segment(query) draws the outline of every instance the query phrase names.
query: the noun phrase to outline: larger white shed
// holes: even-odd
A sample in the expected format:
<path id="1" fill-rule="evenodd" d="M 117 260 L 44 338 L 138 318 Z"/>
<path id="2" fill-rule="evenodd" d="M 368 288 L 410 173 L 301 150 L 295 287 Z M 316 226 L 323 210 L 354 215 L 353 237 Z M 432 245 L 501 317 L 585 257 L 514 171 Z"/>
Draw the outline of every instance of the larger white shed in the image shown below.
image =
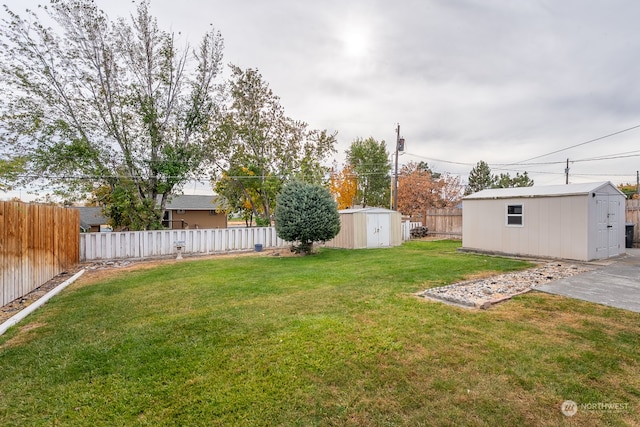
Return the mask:
<path id="1" fill-rule="evenodd" d="M 402 244 L 402 222 L 401 213 L 392 210 L 381 208 L 372 207 L 368 208 L 345 209 L 339 211 L 341 226 L 340 232 L 335 238 L 325 243 L 326 246 L 331 247 L 353 249 L 398 246 Z"/>
<path id="2" fill-rule="evenodd" d="M 625 252 L 625 195 L 609 182 L 527 187 L 483 190 L 463 198 L 463 230 L 462 246 L 464 250 L 513 255 L 589 261 L 617 256 Z"/>

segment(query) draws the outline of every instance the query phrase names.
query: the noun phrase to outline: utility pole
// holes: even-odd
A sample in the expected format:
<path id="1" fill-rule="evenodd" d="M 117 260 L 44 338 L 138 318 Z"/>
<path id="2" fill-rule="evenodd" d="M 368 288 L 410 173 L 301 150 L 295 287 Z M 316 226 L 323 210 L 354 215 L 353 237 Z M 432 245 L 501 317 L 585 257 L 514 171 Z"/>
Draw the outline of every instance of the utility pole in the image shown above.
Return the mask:
<path id="1" fill-rule="evenodd" d="M 637 171 L 637 177 L 636 190 L 636 194 L 640 195 L 640 171 Z"/>
<path id="2" fill-rule="evenodd" d="M 398 151 L 404 151 L 404 138 L 400 138 L 400 124 L 398 123 L 396 130 L 396 139 L 395 162 L 395 171 L 393 185 L 393 210 L 397 211 L 398 209 L 397 199 L 398 179 Z"/>
<path id="3" fill-rule="evenodd" d="M 566 163 L 565 173 L 566 177 L 566 184 L 569 184 L 569 158 L 567 158 Z"/>

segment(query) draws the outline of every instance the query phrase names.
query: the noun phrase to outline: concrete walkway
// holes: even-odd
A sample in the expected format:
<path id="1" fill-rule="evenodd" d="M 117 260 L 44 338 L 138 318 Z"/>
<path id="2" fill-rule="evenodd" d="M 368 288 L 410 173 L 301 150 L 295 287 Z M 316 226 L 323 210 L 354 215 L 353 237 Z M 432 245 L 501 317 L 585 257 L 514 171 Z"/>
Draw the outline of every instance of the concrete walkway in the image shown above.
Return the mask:
<path id="1" fill-rule="evenodd" d="M 626 249 L 626 255 L 614 259 L 596 263 L 596 270 L 567 278 L 562 279 L 535 287 L 535 290 L 541 291 L 628 310 L 640 313 L 640 249 Z"/>

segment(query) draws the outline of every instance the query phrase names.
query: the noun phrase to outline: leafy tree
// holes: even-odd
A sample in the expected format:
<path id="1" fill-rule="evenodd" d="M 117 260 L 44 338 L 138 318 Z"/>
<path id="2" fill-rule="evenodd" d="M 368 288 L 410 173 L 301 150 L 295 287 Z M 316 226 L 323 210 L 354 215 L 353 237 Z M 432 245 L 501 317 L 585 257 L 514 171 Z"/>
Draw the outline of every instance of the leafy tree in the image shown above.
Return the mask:
<path id="1" fill-rule="evenodd" d="M 298 253 L 307 254 L 311 252 L 314 242 L 330 240 L 337 235 L 340 230 L 340 220 L 336 203 L 327 189 L 318 185 L 295 181 L 287 184 L 278 195 L 275 216 L 275 226 L 277 235 L 282 239 L 292 242 L 299 242 L 293 246 L 293 250 Z"/>
<path id="2" fill-rule="evenodd" d="M 418 171 L 427 172 L 431 175 L 431 178 L 436 179 L 436 180 L 441 178 L 441 173 L 436 172 L 432 171 L 432 170 L 428 164 L 428 162 L 421 161 L 416 164 L 410 168 Z"/>
<path id="3" fill-rule="evenodd" d="M 487 163 L 481 160 L 471 171 L 469 175 L 469 182 L 465 190 L 465 195 L 471 194 L 489 188 L 507 188 L 533 186 L 534 182 L 528 175 L 526 171 L 522 174 L 518 172 L 515 177 L 511 177 L 509 173 L 502 173 L 499 175 L 492 175 L 491 170 Z"/>
<path id="4" fill-rule="evenodd" d="M 476 165 L 470 172 L 468 185 L 466 187 L 465 192 L 465 196 L 485 189 L 492 188 L 494 184 L 494 178 L 491 174 L 491 170 L 488 164 L 481 160 Z"/>
<path id="5" fill-rule="evenodd" d="M 504 174 L 502 173 L 498 176 L 494 176 L 494 181 L 493 188 L 501 188 L 524 187 L 533 186 L 534 181 L 530 179 L 526 170 L 522 175 L 517 172 L 515 177 L 511 177 L 508 173 Z"/>
<path id="6" fill-rule="evenodd" d="M 161 30 L 150 13 L 148 1 L 143 1 L 129 21 L 122 19 L 113 22 L 90 0 L 56 0 L 44 8 L 55 28 L 48 27 L 35 12 L 28 11 L 25 19 L 4 6 L 9 17 L 0 22 L 0 35 L 3 45 L 0 69 L 3 78 L 5 102 L 0 106 L 5 132 L 0 138 L 0 152 L 11 153 L 26 159 L 25 167 L 31 176 L 45 177 L 46 181 L 38 181 L 68 198 L 85 197 L 93 188 L 105 186 L 110 189 L 109 196 L 101 201 L 105 204 L 120 203 L 114 207 L 130 226 L 138 228 L 158 228 L 168 198 L 207 164 L 206 151 L 219 91 L 216 79 L 221 68 L 222 38 L 214 29 L 206 33 L 196 49 L 178 47 L 174 34 Z"/>
<path id="7" fill-rule="evenodd" d="M 249 167 L 234 167 L 227 171 L 223 172 L 221 178 L 216 181 L 214 187 L 215 191 L 220 195 L 224 196 L 228 204 L 226 211 L 240 213 L 247 226 L 252 224 L 254 217 L 254 211 L 259 214 L 264 213 L 262 194 L 266 193 L 271 199 L 275 201 L 275 197 L 281 186 L 281 182 L 278 178 L 268 174 L 262 182 L 261 172 L 254 164 Z M 270 225 L 270 220 L 261 220 L 261 217 L 256 216 L 255 218 L 258 225 Z"/>
<path id="8" fill-rule="evenodd" d="M 14 157 L 7 160 L 0 159 L 0 191 L 6 191 L 11 190 L 11 183 L 16 181 L 20 174 L 24 173 L 24 169 L 26 161 L 25 157 Z"/>
<path id="9" fill-rule="evenodd" d="M 347 165 L 338 172 L 334 166 L 330 176 L 329 189 L 336 201 L 339 209 L 345 209 L 353 207 L 357 191 L 357 180 L 355 174 L 354 174 L 350 165 Z"/>
<path id="10" fill-rule="evenodd" d="M 426 163 L 422 162 L 419 163 L 411 162 L 401 168 L 399 175 L 398 190 L 398 207 L 400 212 L 409 215 L 417 215 L 423 213 L 426 209 L 433 208 L 439 208 L 451 206 L 459 201 L 462 188 L 459 183 L 459 178 L 446 175 L 444 176 L 438 173 L 433 173 Z"/>
<path id="11" fill-rule="evenodd" d="M 231 66 L 232 76 L 229 86 L 230 104 L 222 112 L 221 126 L 217 130 L 214 156 L 218 159 L 217 165 L 221 171 L 218 179 L 223 176 L 234 183 L 223 187 L 234 190 L 228 193 L 222 192 L 232 203 L 237 203 L 231 199 L 242 193 L 243 203 L 247 202 L 256 218 L 261 219 L 263 223 L 270 223 L 270 217 L 275 205 L 275 196 L 285 182 L 294 179 L 312 183 L 320 183 L 328 169 L 322 166 L 322 161 L 335 151 L 335 134 L 329 134 L 325 131 L 310 130 L 306 123 L 294 120 L 286 116 L 277 96 L 273 93 L 258 71 L 253 69 L 244 70 L 236 66 Z M 248 168 L 256 173 L 250 178 L 237 171 Z M 222 187 L 215 185 L 222 191 Z"/>
<path id="12" fill-rule="evenodd" d="M 106 184 L 93 190 L 86 203 L 89 206 L 97 206 L 102 207 L 103 214 L 108 218 L 108 224 L 115 229 L 137 230 L 150 229 L 159 229 L 163 227 L 162 218 L 157 215 L 157 206 L 155 202 L 149 198 L 141 199 L 135 196 L 136 193 L 134 181 L 121 177 L 118 187 L 112 188 Z"/>
<path id="13" fill-rule="evenodd" d="M 463 194 L 464 187 L 462 185 L 460 181 L 460 177 L 446 174 L 440 178 L 443 182 L 443 186 L 441 192 L 441 207 L 453 207 L 459 203 Z"/>
<path id="14" fill-rule="evenodd" d="M 358 186 L 356 196 L 356 203 L 360 204 L 364 207 L 371 206 L 388 206 L 391 180 L 390 173 L 391 165 L 389 159 L 389 154 L 386 150 L 386 146 L 384 140 L 378 143 L 375 139 L 371 138 L 365 139 L 359 138 L 353 141 L 350 147 L 346 152 L 346 160 L 357 179 Z"/>
<path id="15" fill-rule="evenodd" d="M 640 196 L 638 193 L 637 185 L 635 184 L 628 183 L 624 184 L 620 184 L 616 187 L 623 192 L 628 199 L 633 199 L 640 198 Z"/>

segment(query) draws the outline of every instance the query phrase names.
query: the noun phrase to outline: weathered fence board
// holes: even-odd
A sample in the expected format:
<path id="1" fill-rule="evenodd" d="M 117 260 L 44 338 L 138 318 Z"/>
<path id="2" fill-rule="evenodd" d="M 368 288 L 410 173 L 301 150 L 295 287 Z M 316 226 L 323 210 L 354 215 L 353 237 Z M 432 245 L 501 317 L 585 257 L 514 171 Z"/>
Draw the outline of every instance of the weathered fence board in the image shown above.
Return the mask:
<path id="1" fill-rule="evenodd" d="M 0 201 L 0 306 L 8 303 L 27 294 L 62 272 L 79 262 L 79 246 L 78 242 L 79 226 L 79 214 L 77 210 L 45 205 L 33 204 L 12 201 L 8 202 Z"/>
<path id="2" fill-rule="evenodd" d="M 455 237 L 462 237 L 462 208 L 440 208 L 438 209 L 430 209 L 426 210 L 423 219 L 423 225 L 427 227 L 430 235 L 441 235 Z"/>

